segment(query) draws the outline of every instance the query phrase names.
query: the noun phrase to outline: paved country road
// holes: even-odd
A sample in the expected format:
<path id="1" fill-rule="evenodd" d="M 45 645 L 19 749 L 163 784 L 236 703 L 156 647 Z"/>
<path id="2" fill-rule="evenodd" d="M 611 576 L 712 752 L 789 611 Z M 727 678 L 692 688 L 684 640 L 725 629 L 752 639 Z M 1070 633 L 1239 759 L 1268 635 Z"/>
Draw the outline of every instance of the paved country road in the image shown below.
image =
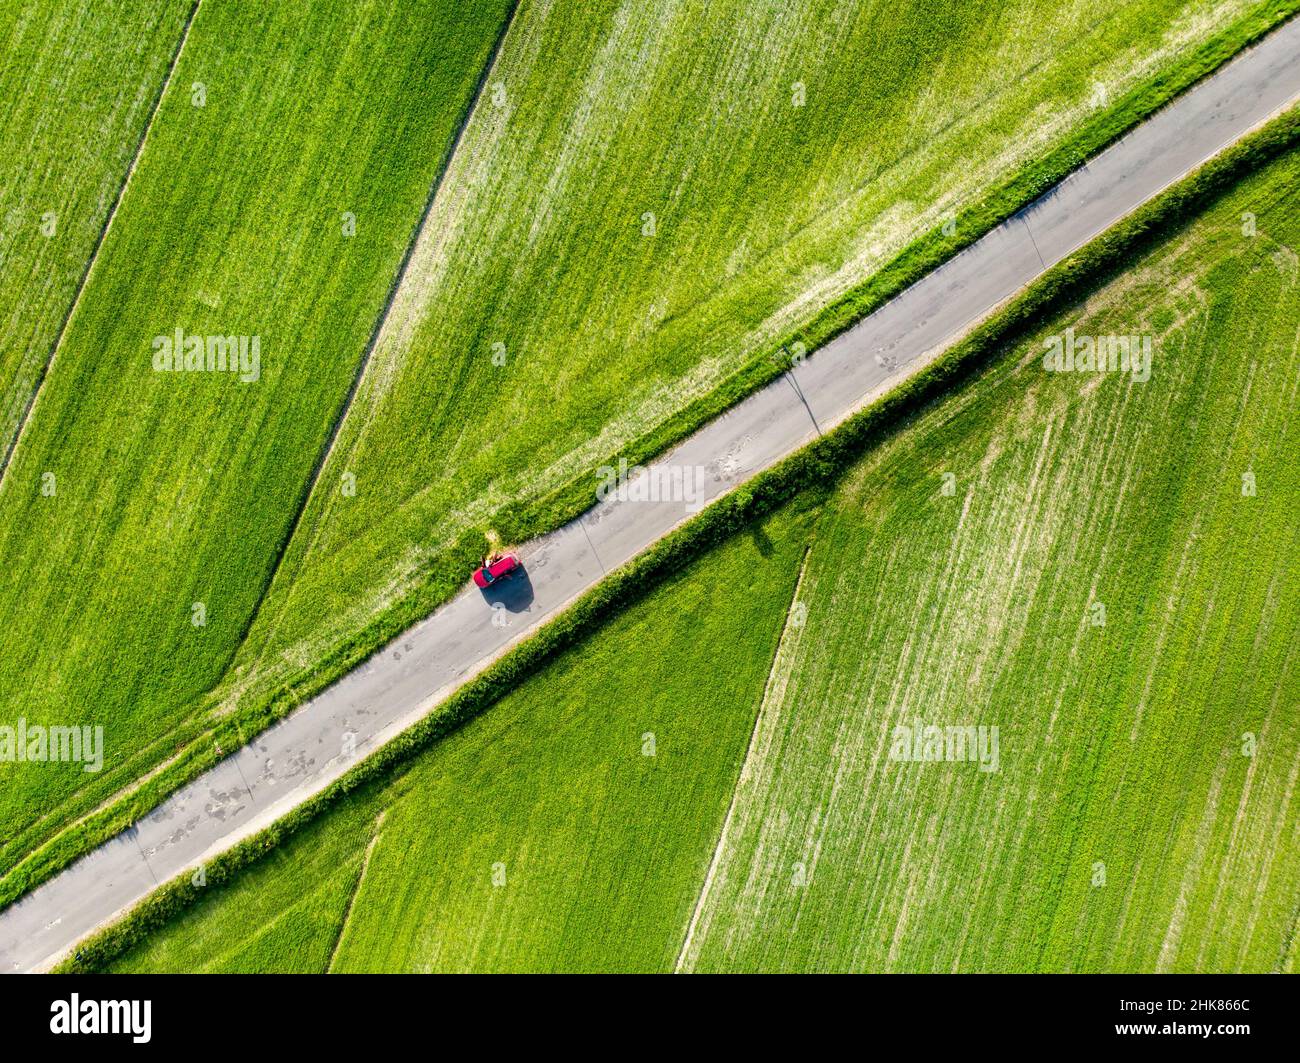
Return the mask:
<path id="1" fill-rule="evenodd" d="M 0 972 L 46 969 L 86 935 L 139 901 L 152 889 L 270 823 L 341 775 L 351 764 L 416 721 L 458 686 L 612 570 L 647 548 L 698 508 L 681 501 L 610 501 L 596 506 L 580 520 L 519 549 L 526 575 L 510 581 L 491 599 L 471 587 L 308 703 L 169 799 L 139 822 L 0 914 Z M 786 374 L 711 422 L 651 467 L 659 469 L 704 467 L 703 496 L 691 502 L 709 502 L 791 453 L 918 369 L 953 339 L 1054 264 L 1300 95 L 1300 19 L 1287 24 L 1146 122 L 1031 205 Z"/>

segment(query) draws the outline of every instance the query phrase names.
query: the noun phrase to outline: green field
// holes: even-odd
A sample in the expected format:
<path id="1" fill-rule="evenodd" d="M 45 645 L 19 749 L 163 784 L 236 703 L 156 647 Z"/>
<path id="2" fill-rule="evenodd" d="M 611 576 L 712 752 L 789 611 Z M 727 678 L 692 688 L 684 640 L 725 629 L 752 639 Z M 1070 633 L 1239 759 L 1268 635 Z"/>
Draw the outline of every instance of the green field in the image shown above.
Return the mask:
<path id="1" fill-rule="evenodd" d="M 7 151 L 0 160 L 0 463 L 2 467 L 75 294 L 156 101 L 190 6 L 185 0 L 162 3 L 131 0 L 117 5 L 113 19 L 95 18 L 90 0 L 53 5 L 32 0 L 0 7 L 0 127 L 10 145 L 23 145 L 23 151 Z"/>
<path id="2" fill-rule="evenodd" d="M 594 477 L 595 469 L 746 365 L 992 185 L 1062 143 L 1106 101 L 1179 60 L 1254 4 L 1147 0 L 1118 7 L 1096 1 L 947 4 L 937 32 L 932 4 L 806 0 L 738 6 L 687 0 L 646 6 L 607 0 L 592 4 L 521 5 L 492 77 L 491 92 L 471 120 L 347 422 L 246 643 L 217 695 L 228 706 L 256 707 L 283 683 L 313 674 L 316 663 L 402 629 L 445 595 L 439 554 L 575 478 Z M 351 473 L 356 495 L 338 490 Z"/>
<path id="3" fill-rule="evenodd" d="M 6 898 L 144 811 L 170 786 L 445 598 L 486 529 L 546 526 L 548 491 L 585 479 L 601 461 L 663 432 L 688 405 L 767 357 L 772 343 L 825 314 L 943 220 L 1076 144 L 1081 129 L 1139 116 L 1125 92 L 1149 89 L 1171 70 L 1203 69 L 1202 45 L 1215 40 L 1219 58 L 1286 9 L 1290 0 L 1141 0 L 1118 9 L 1097 1 L 949 4 L 938 33 L 933 5 L 806 1 L 727 7 L 686 0 L 665 4 L 560 4 L 407 0 L 390 9 L 366 0 L 269 13 L 213 0 L 200 5 L 131 177 L 0 487 L 0 567 L 23 575 L 0 588 L 0 705 L 31 723 L 104 724 L 108 761 L 104 772 L 0 770 L 0 888 Z M 15 136 L 37 124 L 46 155 L 70 142 L 119 174 L 151 87 L 180 41 L 180 13 L 134 29 L 141 103 L 104 113 L 10 114 Z M 154 372 L 153 343 L 179 329 L 191 336 L 258 337 L 256 383 L 228 374 Z M 123 30 L 87 12 L 77 23 L 23 36 L 21 71 L 55 69 L 86 34 L 108 43 L 74 67 L 87 80 Z M 67 282 L 54 278 L 45 310 L 6 274 L 0 295 L 32 334 L 50 335 Z M 69 229 L 70 278 L 93 245 L 93 211 Z M 133 806 L 112 802 L 140 778 L 150 779 Z M 40 185 L 22 195 L 23 241 Z M 325 445 L 346 408 L 336 443 L 315 480 Z M 23 367 L 44 364 L 37 341 L 22 353 Z M 10 365 L 21 401 L 31 372 Z M 59 178 L 87 197 L 89 176 Z M 100 819 L 57 833 L 98 807 Z"/>
<path id="4" fill-rule="evenodd" d="M 122 970 L 250 969 L 1115 970 L 1295 970 L 1300 967 L 1300 833 L 1295 790 L 1300 771 L 1300 555 L 1297 390 L 1300 386 L 1300 151 L 1292 150 L 1019 342 L 864 457 L 818 514 L 783 515 L 703 559 L 422 758 L 390 788 L 366 790 L 209 896 L 119 961 Z M 1152 375 L 1045 373 L 1046 339 L 1074 334 L 1152 336 Z M 997 771 L 973 763 L 890 758 L 897 725 L 998 727 Z M 741 562 L 753 581 L 738 594 L 719 591 L 712 570 Z M 643 731 L 656 732 L 659 756 L 648 765 L 635 748 Z M 495 863 L 504 863 L 505 886 L 490 883 Z"/>
<path id="5" fill-rule="evenodd" d="M 212 3 L 200 7 L 145 146 L 0 489 L 0 553 L 5 571 L 23 576 L 0 583 L 0 699 L 8 722 L 102 725 L 106 750 L 104 771 L 89 775 L 73 765 L 0 764 L 0 869 L 7 869 L 69 818 L 142 775 L 193 736 L 196 702 L 222 676 L 248 625 L 433 186 L 504 21 L 506 2 L 477 4 L 471 17 L 446 0 L 289 5 L 253 15 L 245 4 Z M 189 335 L 250 336 L 248 372 L 157 372 L 153 339 L 179 328 Z M 355 236 L 344 235 L 345 210 L 356 217 Z M 251 366 L 253 336 L 260 340 L 259 365 Z"/>
<path id="6" fill-rule="evenodd" d="M 1297 399 L 1300 305 L 1300 152 L 1292 151 L 1118 278 L 1054 320 L 973 386 L 950 397 L 865 461 L 821 523 L 806 575 L 807 632 L 745 768 L 755 782 L 736 803 L 685 970 L 1268 970 L 1296 968 L 1300 881 L 1300 823 L 1295 789 L 1300 767 L 1300 550 Z M 1045 339 L 1072 326 L 1078 335 L 1154 335 L 1152 378 L 1143 384 L 1123 374 L 1044 372 Z M 981 771 L 978 763 L 892 757 L 898 725 L 999 727 L 999 771 Z M 1245 214 L 1255 215 L 1259 235 L 1244 236 Z"/>
<path id="7" fill-rule="evenodd" d="M 713 552 L 559 658 L 484 715 L 421 757 L 413 768 L 388 786 L 359 792 L 227 885 L 215 888 L 174 924 L 116 963 L 117 970 L 654 970 L 671 964 L 722 822 L 795 588 L 812 514 L 785 512 Z M 719 582 L 718 571 L 744 574 Z"/>

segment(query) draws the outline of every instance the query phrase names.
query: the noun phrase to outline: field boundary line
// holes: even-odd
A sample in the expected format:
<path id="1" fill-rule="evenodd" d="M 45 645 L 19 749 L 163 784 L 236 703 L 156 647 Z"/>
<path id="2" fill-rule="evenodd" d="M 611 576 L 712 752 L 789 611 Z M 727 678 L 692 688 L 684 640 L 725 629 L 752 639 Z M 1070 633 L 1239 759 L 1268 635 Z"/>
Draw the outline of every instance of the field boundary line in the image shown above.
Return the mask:
<path id="1" fill-rule="evenodd" d="M 274 562 L 239 638 L 212 689 L 218 688 L 237 659 L 254 627 L 315 492 L 320 477 L 332 453 L 360 386 L 366 375 L 397 296 L 404 284 L 409 267 L 450 168 L 498 60 L 522 0 L 513 0 L 480 73 L 477 83 L 433 180 L 421 214 L 414 226 L 404 254 L 392 279 L 386 299 L 377 317 L 348 391 L 335 415 L 329 433 L 298 503 L 292 520 L 276 552 Z"/>
<path id="2" fill-rule="evenodd" d="M 711 892 L 721 858 L 732 828 L 741 787 L 745 781 L 753 758 L 756 741 L 768 712 L 769 700 L 785 646 L 792 629 L 792 617 L 799 602 L 812 548 L 811 542 L 805 549 L 781 633 L 776 644 L 755 719 L 722 825 L 681 946 L 674 964 L 673 973 L 681 973 L 695 936 L 705 903 Z M 803 622 L 793 625 L 795 631 L 802 630 Z"/>
<path id="3" fill-rule="evenodd" d="M 79 303 L 108 232 L 143 152 L 146 142 L 178 64 L 202 0 L 194 0 L 169 65 L 161 83 L 141 132 L 133 155 L 95 241 L 72 300 L 55 336 L 49 355 L 39 372 L 26 405 L 0 463 L 0 490 L 3 486 L 5 475 L 32 415 L 39 395 L 52 367 L 72 317 Z"/>
<path id="4" fill-rule="evenodd" d="M 338 930 L 324 973 L 331 973 L 349 921 L 356 900 L 367 872 L 373 852 L 381 837 L 383 825 L 389 810 L 386 808 L 381 810 L 374 824 L 372 836 L 366 848 L 357 878 L 349 895 Z"/>

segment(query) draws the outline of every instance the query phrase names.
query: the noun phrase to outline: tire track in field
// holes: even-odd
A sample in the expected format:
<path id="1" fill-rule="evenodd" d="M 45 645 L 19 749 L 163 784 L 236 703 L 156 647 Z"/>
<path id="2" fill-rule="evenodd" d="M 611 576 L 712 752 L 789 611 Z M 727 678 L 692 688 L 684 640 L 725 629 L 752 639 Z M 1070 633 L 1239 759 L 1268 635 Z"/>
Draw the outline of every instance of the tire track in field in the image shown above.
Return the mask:
<path id="1" fill-rule="evenodd" d="M 2 489 L 6 472 L 32 415 L 36 402 L 50 371 L 71 319 L 79 303 L 110 227 L 141 157 L 147 139 L 179 61 L 202 0 L 194 0 L 170 62 L 148 114 L 129 165 L 118 188 L 116 195 L 97 236 L 71 303 L 58 328 L 48 356 L 37 375 L 36 381 L 0 463 L 0 489 Z"/>
<path id="2" fill-rule="evenodd" d="M 398 294 L 404 286 L 408 270 L 445 179 L 498 60 L 521 1 L 513 0 L 507 12 L 458 125 L 436 173 L 420 217 L 413 229 L 404 254 L 395 273 L 383 306 L 377 317 L 348 391 L 335 415 L 325 443 L 318 456 L 307 484 L 295 508 L 293 518 L 275 553 L 274 559 L 256 602 L 212 689 L 217 689 L 227 677 L 256 623 L 289 549 L 297 534 L 320 477 L 331 455 L 361 384 L 366 375 Z"/>

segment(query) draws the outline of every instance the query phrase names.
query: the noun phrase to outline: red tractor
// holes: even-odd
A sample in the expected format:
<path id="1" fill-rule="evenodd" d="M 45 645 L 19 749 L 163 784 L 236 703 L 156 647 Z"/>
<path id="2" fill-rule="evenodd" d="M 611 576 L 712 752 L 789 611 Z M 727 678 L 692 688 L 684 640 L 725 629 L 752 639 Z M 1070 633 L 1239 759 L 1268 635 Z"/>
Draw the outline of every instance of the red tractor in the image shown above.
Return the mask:
<path id="1" fill-rule="evenodd" d="M 493 554 L 486 558 L 479 568 L 473 572 L 473 582 L 479 589 L 486 589 L 493 585 L 500 580 L 510 575 L 520 568 L 520 563 L 516 555 L 510 554 Z"/>

